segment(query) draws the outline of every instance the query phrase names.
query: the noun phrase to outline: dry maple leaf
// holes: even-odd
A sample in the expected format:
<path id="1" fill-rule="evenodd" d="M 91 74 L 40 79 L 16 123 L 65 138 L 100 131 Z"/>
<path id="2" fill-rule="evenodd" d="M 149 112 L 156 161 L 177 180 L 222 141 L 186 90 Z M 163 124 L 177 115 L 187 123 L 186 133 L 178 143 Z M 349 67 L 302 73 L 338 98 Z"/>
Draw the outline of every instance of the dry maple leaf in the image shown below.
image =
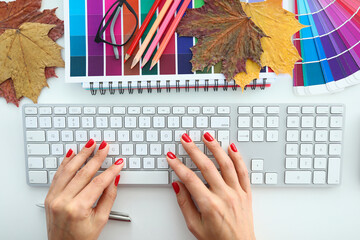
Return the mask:
<path id="1" fill-rule="evenodd" d="M 21 24 L 25 22 L 34 22 L 50 24 L 55 24 L 56 26 L 48 34 L 51 39 L 55 41 L 61 37 L 64 33 L 64 26 L 63 21 L 58 18 L 55 13 L 56 9 L 40 11 L 41 4 L 42 0 L 18 0 L 7 3 L 2 1 L 0 3 L 0 35 L 7 29 L 18 29 Z M 4 97 L 8 103 L 13 103 L 19 107 L 19 99 L 16 98 L 15 94 L 16 94 L 12 80 L 13 79 L 8 79 L 8 80 L 0 84 L 0 97 Z M 51 67 L 46 67 L 45 72 L 46 78 L 57 77 L 55 73 L 55 68 Z"/>
<path id="2" fill-rule="evenodd" d="M 0 37 L 0 84 L 10 78 L 13 80 L 16 93 L 16 98 L 20 98 L 24 96 L 30 98 L 35 104 L 42 89 L 47 85 L 48 87 L 45 75 L 45 67 L 64 67 L 64 62 L 61 56 L 61 47 L 48 37 L 49 32 L 55 25 L 35 23 L 24 23 L 17 29 L 7 29 Z"/>
<path id="3" fill-rule="evenodd" d="M 255 23 L 258 26 L 262 29 L 269 38 L 262 38 L 261 42 L 264 52 L 261 56 L 261 65 L 270 67 L 277 74 L 283 73 L 292 75 L 295 63 L 302 58 L 301 57 L 292 42 L 291 37 L 305 26 L 299 23 L 294 14 L 282 8 L 282 0 L 266 0 L 268 1 L 253 3 L 241 3 L 245 12 Z M 243 88 L 254 79 L 259 77 L 261 69 L 258 65 L 253 62 L 249 61 L 247 63 L 247 73 L 239 73 L 235 78 L 236 83 Z"/>
<path id="4" fill-rule="evenodd" d="M 193 57 L 191 61 L 193 67 L 192 71 L 203 70 L 214 65 L 219 62 L 222 62 L 222 72 L 228 81 L 232 80 L 237 73 L 246 72 L 246 61 L 250 59 L 260 65 L 260 57 L 263 51 L 260 39 L 267 36 L 245 13 L 239 0 L 207 0 L 202 8 L 188 9 L 185 15 L 178 26 L 177 31 L 180 36 L 192 36 L 198 38 L 198 43 L 192 49 Z"/>

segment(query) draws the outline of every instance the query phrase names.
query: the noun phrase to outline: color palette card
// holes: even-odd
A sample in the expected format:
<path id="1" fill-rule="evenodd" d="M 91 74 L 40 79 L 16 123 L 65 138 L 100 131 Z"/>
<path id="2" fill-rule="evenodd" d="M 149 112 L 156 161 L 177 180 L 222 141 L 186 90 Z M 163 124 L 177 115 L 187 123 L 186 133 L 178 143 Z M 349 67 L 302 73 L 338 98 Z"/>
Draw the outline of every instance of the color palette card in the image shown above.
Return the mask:
<path id="1" fill-rule="evenodd" d="M 299 20 L 302 24 L 310 26 L 301 30 L 296 36 L 294 40 L 296 46 L 303 59 L 296 64 L 294 79 L 294 89 L 297 94 L 302 95 L 310 95 L 337 92 L 347 87 L 360 83 L 360 0 L 295 0 L 295 10 Z"/>
<path id="2" fill-rule="evenodd" d="M 140 80 L 170 80 L 177 79 L 181 80 L 210 79 L 216 79 L 223 80 L 224 76 L 220 73 L 221 65 L 219 64 L 206 71 L 191 72 L 192 66 L 190 62 L 192 55 L 190 48 L 196 43 L 196 39 L 189 37 L 178 37 L 175 32 L 159 62 L 152 70 L 149 70 L 151 60 L 141 69 L 141 62 L 132 69 L 130 68 L 133 58 L 137 51 L 138 47 L 131 58 L 125 62 L 124 57 L 131 43 L 131 41 L 123 47 L 118 47 L 120 58 L 119 60 L 115 59 L 114 54 L 113 47 L 103 43 L 96 43 L 94 40 L 100 24 L 103 17 L 110 7 L 117 0 L 65 0 L 65 28 L 66 36 L 65 40 L 66 64 L 66 82 L 72 82 L 87 83 L 92 82 L 96 83 L 103 82 L 132 81 L 137 82 Z M 122 44 L 129 38 L 134 28 L 136 21 L 134 17 L 128 9 L 123 6 L 119 17 L 115 25 L 115 36 L 117 44 Z M 137 29 L 138 30 L 155 0 L 127 0 L 137 14 L 140 25 Z M 160 3 L 158 11 L 153 17 L 149 25 L 142 38 L 143 41 L 165 2 L 165 0 Z M 265 68 L 261 73 L 260 78 L 274 79 L 276 75 Z M 204 0 L 192 0 L 188 8 L 195 8 L 200 7 L 204 4 Z M 111 42 L 110 30 L 107 30 L 104 34 L 103 38 L 107 41 Z"/>

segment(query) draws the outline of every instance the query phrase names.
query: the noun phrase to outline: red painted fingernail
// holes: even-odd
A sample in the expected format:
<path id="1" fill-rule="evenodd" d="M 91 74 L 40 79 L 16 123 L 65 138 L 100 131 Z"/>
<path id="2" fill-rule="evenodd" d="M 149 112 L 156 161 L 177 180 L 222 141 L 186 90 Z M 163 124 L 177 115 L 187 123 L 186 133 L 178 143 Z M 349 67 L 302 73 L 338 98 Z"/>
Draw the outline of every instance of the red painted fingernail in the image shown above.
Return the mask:
<path id="1" fill-rule="evenodd" d="M 99 148 L 99 150 L 101 150 L 105 148 L 107 144 L 104 140 L 100 145 Z"/>
<path id="2" fill-rule="evenodd" d="M 187 133 L 185 133 L 182 135 L 182 139 L 186 142 L 188 143 L 192 142 L 191 138 L 189 137 Z"/>
<path id="3" fill-rule="evenodd" d="M 179 184 L 177 182 L 173 182 L 172 185 L 173 188 L 176 194 L 178 194 L 180 190 Z"/>
<path id="4" fill-rule="evenodd" d="M 89 148 L 93 146 L 94 142 L 94 140 L 92 139 L 90 139 L 85 146 L 87 148 Z"/>
<path id="5" fill-rule="evenodd" d="M 207 141 L 212 142 L 214 139 L 211 135 L 210 133 L 206 132 L 204 135 L 204 137 Z"/>
<path id="6" fill-rule="evenodd" d="M 237 152 L 238 151 L 234 143 L 233 142 L 230 146 L 232 150 L 232 151 Z"/>
<path id="7" fill-rule="evenodd" d="M 168 152 L 167 155 L 170 159 L 175 159 L 176 157 L 172 152 Z"/>
<path id="8" fill-rule="evenodd" d="M 123 159 L 121 158 L 119 159 L 113 164 L 117 165 L 121 165 L 123 163 Z"/>
<path id="9" fill-rule="evenodd" d="M 69 149 L 66 155 L 67 159 L 68 158 L 73 154 L 73 150 L 71 149 Z"/>
<path id="10" fill-rule="evenodd" d="M 118 186 L 120 178 L 120 175 L 118 175 L 115 179 L 115 183 L 114 181 L 115 186 Z"/>

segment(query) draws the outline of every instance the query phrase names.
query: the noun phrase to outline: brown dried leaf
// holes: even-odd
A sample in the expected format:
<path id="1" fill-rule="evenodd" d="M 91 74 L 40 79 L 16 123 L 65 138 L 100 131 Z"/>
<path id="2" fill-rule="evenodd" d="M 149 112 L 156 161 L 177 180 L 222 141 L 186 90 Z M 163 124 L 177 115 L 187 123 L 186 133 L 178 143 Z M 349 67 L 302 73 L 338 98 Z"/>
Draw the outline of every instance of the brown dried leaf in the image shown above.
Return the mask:
<path id="1" fill-rule="evenodd" d="M 235 75 L 241 72 L 246 72 L 246 64 L 247 60 L 251 60 L 261 66 L 260 57 L 263 52 L 260 39 L 267 36 L 245 13 L 239 0 L 208 0 L 203 7 L 194 9 L 188 9 L 185 15 L 178 26 L 177 31 L 181 36 L 192 36 L 198 38 L 198 43 L 192 48 L 193 56 L 191 61 L 193 66 L 193 71 L 201 70 L 213 66 L 218 62 L 222 62 L 222 72 L 228 81 L 232 80 Z"/>

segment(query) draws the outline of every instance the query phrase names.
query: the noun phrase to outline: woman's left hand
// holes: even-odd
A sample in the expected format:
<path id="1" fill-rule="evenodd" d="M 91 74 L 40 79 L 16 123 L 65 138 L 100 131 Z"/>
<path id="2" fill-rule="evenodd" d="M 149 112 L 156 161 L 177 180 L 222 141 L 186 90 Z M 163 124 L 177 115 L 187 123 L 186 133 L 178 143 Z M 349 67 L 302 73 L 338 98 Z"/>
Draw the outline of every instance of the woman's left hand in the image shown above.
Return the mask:
<path id="1" fill-rule="evenodd" d="M 101 174 L 93 178 L 105 159 L 109 150 L 109 146 L 106 142 L 102 142 L 96 154 L 83 166 L 85 162 L 95 150 L 96 144 L 91 138 L 79 154 L 75 155 L 71 149 L 69 151 L 59 167 L 54 177 L 45 202 L 48 238 L 51 240 L 57 239 L 66 240 L 74 239 L 79 240 L 90 240 L 97 239 L 108 220 L 110 212 L 117 194 L 117 187 L 120 175 L 118 175 L 124 165 L 122 158 L 117 160 L 114 164 Z M 92 207 L 99 198 L 96 208 Z"/>

